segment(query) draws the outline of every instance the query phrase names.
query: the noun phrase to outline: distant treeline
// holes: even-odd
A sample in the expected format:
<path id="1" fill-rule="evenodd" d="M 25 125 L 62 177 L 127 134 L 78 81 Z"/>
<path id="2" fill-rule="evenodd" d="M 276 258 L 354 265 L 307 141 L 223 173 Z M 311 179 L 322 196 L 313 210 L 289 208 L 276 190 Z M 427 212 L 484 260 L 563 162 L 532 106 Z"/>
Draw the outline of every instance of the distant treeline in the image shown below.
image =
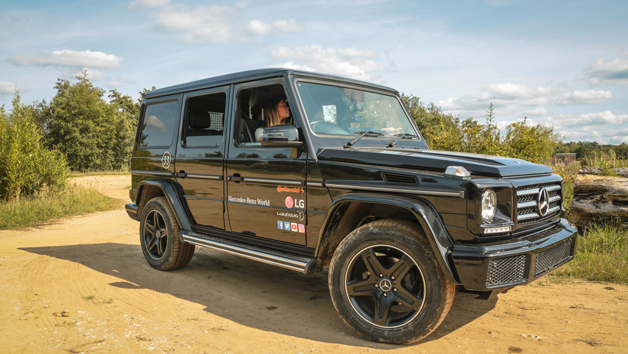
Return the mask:
<path id="1" fill-rule="evenodd" d="M 628 159 L 628 146 L 625 142 L 619 145 L 602 145 L 595 142 L 580 141 L 576 142 L 561 143 L 555 147 L 555 153 L 576 153 L 576 159 L 584 159 L 589 158 L 593 155 L 602 151 L 613 151 L 617 159 L 625 160 Z"/>

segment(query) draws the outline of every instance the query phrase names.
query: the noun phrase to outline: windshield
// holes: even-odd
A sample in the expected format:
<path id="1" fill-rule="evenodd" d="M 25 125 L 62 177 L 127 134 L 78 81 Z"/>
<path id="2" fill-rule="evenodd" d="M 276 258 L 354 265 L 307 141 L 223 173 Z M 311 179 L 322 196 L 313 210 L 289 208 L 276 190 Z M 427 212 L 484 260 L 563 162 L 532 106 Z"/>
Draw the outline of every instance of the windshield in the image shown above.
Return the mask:
<path id="1" fill-rule="evenodd" d="M 298 82 L 297 87 L 312 130 L 316 134 L 323 134 L 351 136 L 368 132 L 373 132 L 372 136 L 394 137 L 404 134 L 417 134 L 396 97 L 362 91 L 357 89 L 310 83 L 306 82 Z"/>

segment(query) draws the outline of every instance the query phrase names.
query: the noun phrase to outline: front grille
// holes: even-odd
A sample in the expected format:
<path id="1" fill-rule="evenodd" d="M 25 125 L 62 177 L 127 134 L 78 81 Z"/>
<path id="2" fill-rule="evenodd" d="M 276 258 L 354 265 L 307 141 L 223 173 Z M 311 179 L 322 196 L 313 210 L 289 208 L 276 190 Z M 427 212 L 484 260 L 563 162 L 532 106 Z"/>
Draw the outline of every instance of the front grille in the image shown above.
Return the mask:
<path id="1" fill-rule="evenodd" d="M 487 287 L 493 287 L 501 285 L 523 282 L 524 278 L 526 263 L 526 255 L 519 255 L 517 256 L 507 257 L 496 259 L 492 259 L 489 263 L 487 278 Z"/>
<path id="2" fill-rule="evenodd" d="M 554 268 L 565 261 L 571 256 L 571 251 L 573 239 L 569 239 L 569 240 L 559 245 L 546 250 L 541 252 L 537 256 L 535 266 L 535 270 L 534 275 L 535 277 L 550 270 Z"/>
<path id="3" fill-rule="evenodd" d="M 561 186 L 560 182 L 552 182 L 550 183 L 540 183 L 521 186 L 517 187 L 517 219 L 519 225 L 526 225 L 539 223 L 552 218 L 560 214 L 561 208 Z M 541 216 L 539 210 L 538 203 L 539 195 L 543 189 L 547 189 L 549 196 L 549 209 L 545 215 Z"/>

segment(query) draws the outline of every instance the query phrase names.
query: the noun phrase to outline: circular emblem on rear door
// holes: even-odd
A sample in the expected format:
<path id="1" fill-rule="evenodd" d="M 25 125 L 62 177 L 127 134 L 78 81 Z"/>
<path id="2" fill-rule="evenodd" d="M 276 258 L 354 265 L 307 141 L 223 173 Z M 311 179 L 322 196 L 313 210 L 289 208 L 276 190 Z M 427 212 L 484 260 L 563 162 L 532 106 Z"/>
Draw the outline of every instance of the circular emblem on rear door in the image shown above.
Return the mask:
<path id="1" fill-rule="evenodd" d="M 171 163 L 171 155 L 167 150 L 162 156 L 161 163 L 162 161 L 162 166 L 164 169 L 168 169 Z"/>
<path id="2" fill-rule="evenodd" d="M 546 188 L 542 188 L 539 193 L 537 202 L 538 210 L 540 216 L 545 216 L 549 210 L 549 193 Z"/>

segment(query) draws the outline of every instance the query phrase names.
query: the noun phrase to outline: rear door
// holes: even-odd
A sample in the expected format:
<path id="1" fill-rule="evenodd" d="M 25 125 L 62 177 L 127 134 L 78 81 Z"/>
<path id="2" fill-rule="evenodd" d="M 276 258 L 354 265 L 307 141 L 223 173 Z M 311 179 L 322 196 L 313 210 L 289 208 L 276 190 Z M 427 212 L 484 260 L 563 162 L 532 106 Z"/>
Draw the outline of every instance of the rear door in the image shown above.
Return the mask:
<path id="1" fill-rule="evenodd" d="M 183 116 L 181 120 L 179 144 L 176 154 L 177 168 L 177 181 L 183 189 L 184 198 L 196 226 L 218 229 L 225 229 L 224 212 L 224 180 L 223 176 L 224 162 L 224 127 L 227 114 L 227 103 L 230 97 L 230 88 L 227 86 L 185 94 Z"/>

